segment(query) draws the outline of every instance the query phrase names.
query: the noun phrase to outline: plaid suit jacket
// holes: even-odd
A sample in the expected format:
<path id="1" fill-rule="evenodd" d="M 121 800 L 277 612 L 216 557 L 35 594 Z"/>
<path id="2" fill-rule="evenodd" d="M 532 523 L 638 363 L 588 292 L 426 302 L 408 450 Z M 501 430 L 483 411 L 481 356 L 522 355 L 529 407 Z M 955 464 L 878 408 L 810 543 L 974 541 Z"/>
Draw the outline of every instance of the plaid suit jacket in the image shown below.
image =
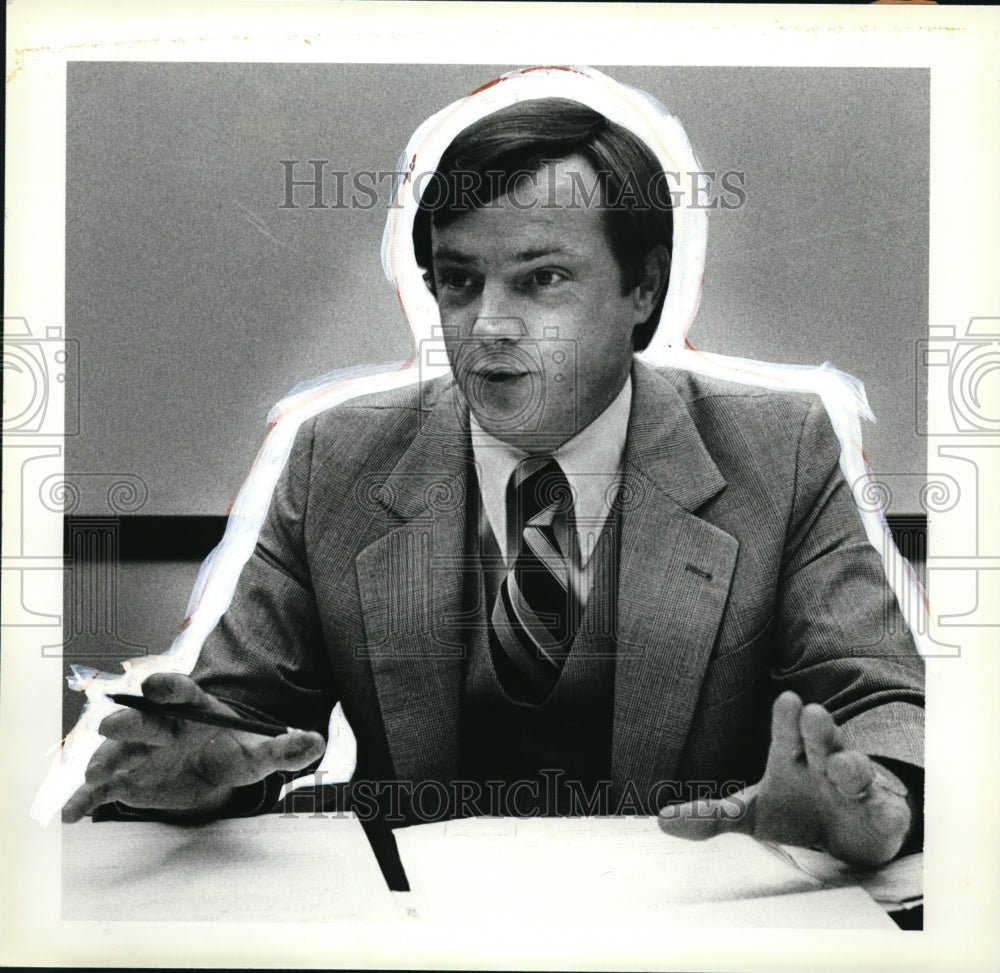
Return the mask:
<path id="1" fill-rule="evenodd" d="M 839 468 L 839 444 L 818 398 L 767 391 L 637 364 L 623 473 L 611 777 L 616 790 L 630 786 L 645 794 L 656 782 L 752 782 L 760 778 L 768 744 L 771 703 L 785 688 L 828 707 L 852 745 L 872 755 L 922 765 L 923 668 Z M 358 741 L 357 779 L 450 780 L 458 776 L 466 517 L 472 464 L 467 411 L 450 379 L 393 392 L 355 399 L 303 424 L 274 496 L 255 552 L 242 573 L 232 604 L 205 645 L 194 675 L 203 687 L 246 714 L 325 732 L 331 708 L 339 699 Z"/>

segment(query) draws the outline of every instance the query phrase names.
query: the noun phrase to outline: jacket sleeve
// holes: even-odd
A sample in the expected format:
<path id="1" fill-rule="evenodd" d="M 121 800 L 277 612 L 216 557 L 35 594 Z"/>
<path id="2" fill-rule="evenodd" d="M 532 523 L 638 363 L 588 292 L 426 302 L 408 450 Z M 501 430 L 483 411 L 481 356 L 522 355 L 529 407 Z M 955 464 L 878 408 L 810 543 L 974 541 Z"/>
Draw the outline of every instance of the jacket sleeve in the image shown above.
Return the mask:
<path id="1" fill-rule="evenodd" d="M 326 734 L 330 713 L 338 697 L 326 652 L 306 559 L 303 534 L 310 482 L 314 423 L 308 420 L 300 428 L 285 467 L 277 483 L 254 550 L 241 573 L 232 602 L 205 643 L 192 675 L 202 688 L 240 712 L 254 718 Z"/>
<path id="2" fill-rule="evenodd" d="M 924 667 L 885 574 L 880 554 L 869 542 L 851 492 L 839 466 L 840 446 L 821 401 L 813 400 L 805 416 L 797 445 L 795 493 L 786 536 L 777 612 L 783 639 L 772 673 L 778 692 L 792 688 L 808 701 L 822 702 L 831 712 L 850 746 L 877 758 L 923 766 L 923 705 Z"/>
<path id="3" fill-rule="evenodd" d="M 242 714 L 266 722 L 318 731 L 326 738 L 330 713 L 337 696 L 323 644 L 317 612 L 305 560 L 302 532 L 308 497 L 314 424 L 311 420 L 300 427 L 287 462 L 276 485 L 254 551 L 241 572 L 231 604 L 205 642 L 191 675 L 201 687 Z M 207 818 L 247 816 L 267 811 L 274 805 L 287 778 L 299 775 L 276 772 L 257 782 L 235 789 L 227 805 L 212 812 Z M 194 823 L 201 819 L 168 811 L 131 808 L 117 802 L 95 810 L 94 819 L 148 819 Z"/>

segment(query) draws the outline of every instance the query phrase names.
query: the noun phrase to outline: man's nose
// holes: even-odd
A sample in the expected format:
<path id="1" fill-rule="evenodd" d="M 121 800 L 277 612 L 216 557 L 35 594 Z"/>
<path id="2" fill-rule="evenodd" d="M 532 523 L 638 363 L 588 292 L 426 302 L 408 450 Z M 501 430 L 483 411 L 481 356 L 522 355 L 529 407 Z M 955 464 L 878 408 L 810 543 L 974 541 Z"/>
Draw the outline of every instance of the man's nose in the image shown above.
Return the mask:
<path id="1" fill-rule="evenodd" d="M 512 316 L 489 315 L 480 313 L 477 317 L 472 329 L 472 336 L 482 338 L 498 340 L 515 340 L 528 334 L 524 320 L 520 317 Z"/>
<path id="2" fill-rule="evenodd" d="M 476 311 L 476 319 L 471 333 L 475 337 L 514 340 L 527 334 L 526 324 L 521 317 L 510 314 L 510 299 L 500 281 L 487 281 L 483 289 Z"/>

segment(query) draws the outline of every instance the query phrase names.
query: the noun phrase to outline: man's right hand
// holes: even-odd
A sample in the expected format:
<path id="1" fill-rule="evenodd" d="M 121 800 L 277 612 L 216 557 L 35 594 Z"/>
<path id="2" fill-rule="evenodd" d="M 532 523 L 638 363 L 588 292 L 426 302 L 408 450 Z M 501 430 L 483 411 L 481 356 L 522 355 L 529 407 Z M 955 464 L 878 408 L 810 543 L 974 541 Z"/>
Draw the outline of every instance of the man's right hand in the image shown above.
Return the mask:
<path id="1" fill-rule="evenodd" d="M 77 821 L 101 805 L 116 801 L 137 808 L 208 814 L 223 807 L 234 788 L 257 782 L 276 770 L 300 770 L 322 757 L 326 744 L 319 733 L 296 730 L 274 737 L 200 724 L 179 718 L 157 716 L 126 708 L 103 719 L 99 732 L 107 738 L 94 755 L 87 770 L 85 782 L 66 804 L 61 815 L 65 824 Z M 199 688 L 187 675 L 166 672 L 149 675 L 142 685 L 142 694 L 153 702 L 173 704 L 184 703 L 217 713 L 236 715 L 232 709 Z"/>

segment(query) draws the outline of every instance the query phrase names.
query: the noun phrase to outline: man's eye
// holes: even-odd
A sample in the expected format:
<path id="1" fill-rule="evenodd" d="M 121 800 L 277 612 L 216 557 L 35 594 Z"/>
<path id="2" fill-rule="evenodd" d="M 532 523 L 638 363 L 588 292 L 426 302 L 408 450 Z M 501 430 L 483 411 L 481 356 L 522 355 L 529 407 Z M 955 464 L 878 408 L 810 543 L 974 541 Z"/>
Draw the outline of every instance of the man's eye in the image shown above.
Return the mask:
<path id="1" fill-rule="evenodd" d="M 534 271 L 531 277 L 532 283 L 536 286 L 547 288 L 559 283 L 566 279 L 565 275 L 557 270 L 547 268 Z"/>
<path id="2" fill-rule="evenodd" d="M 457 271 L 446 271 L 441 276 L 441 285 L 447 288 L 455 290 L 460 290 L 467 289 L 473 286 L 474 281 L 469 274 Z"/>

